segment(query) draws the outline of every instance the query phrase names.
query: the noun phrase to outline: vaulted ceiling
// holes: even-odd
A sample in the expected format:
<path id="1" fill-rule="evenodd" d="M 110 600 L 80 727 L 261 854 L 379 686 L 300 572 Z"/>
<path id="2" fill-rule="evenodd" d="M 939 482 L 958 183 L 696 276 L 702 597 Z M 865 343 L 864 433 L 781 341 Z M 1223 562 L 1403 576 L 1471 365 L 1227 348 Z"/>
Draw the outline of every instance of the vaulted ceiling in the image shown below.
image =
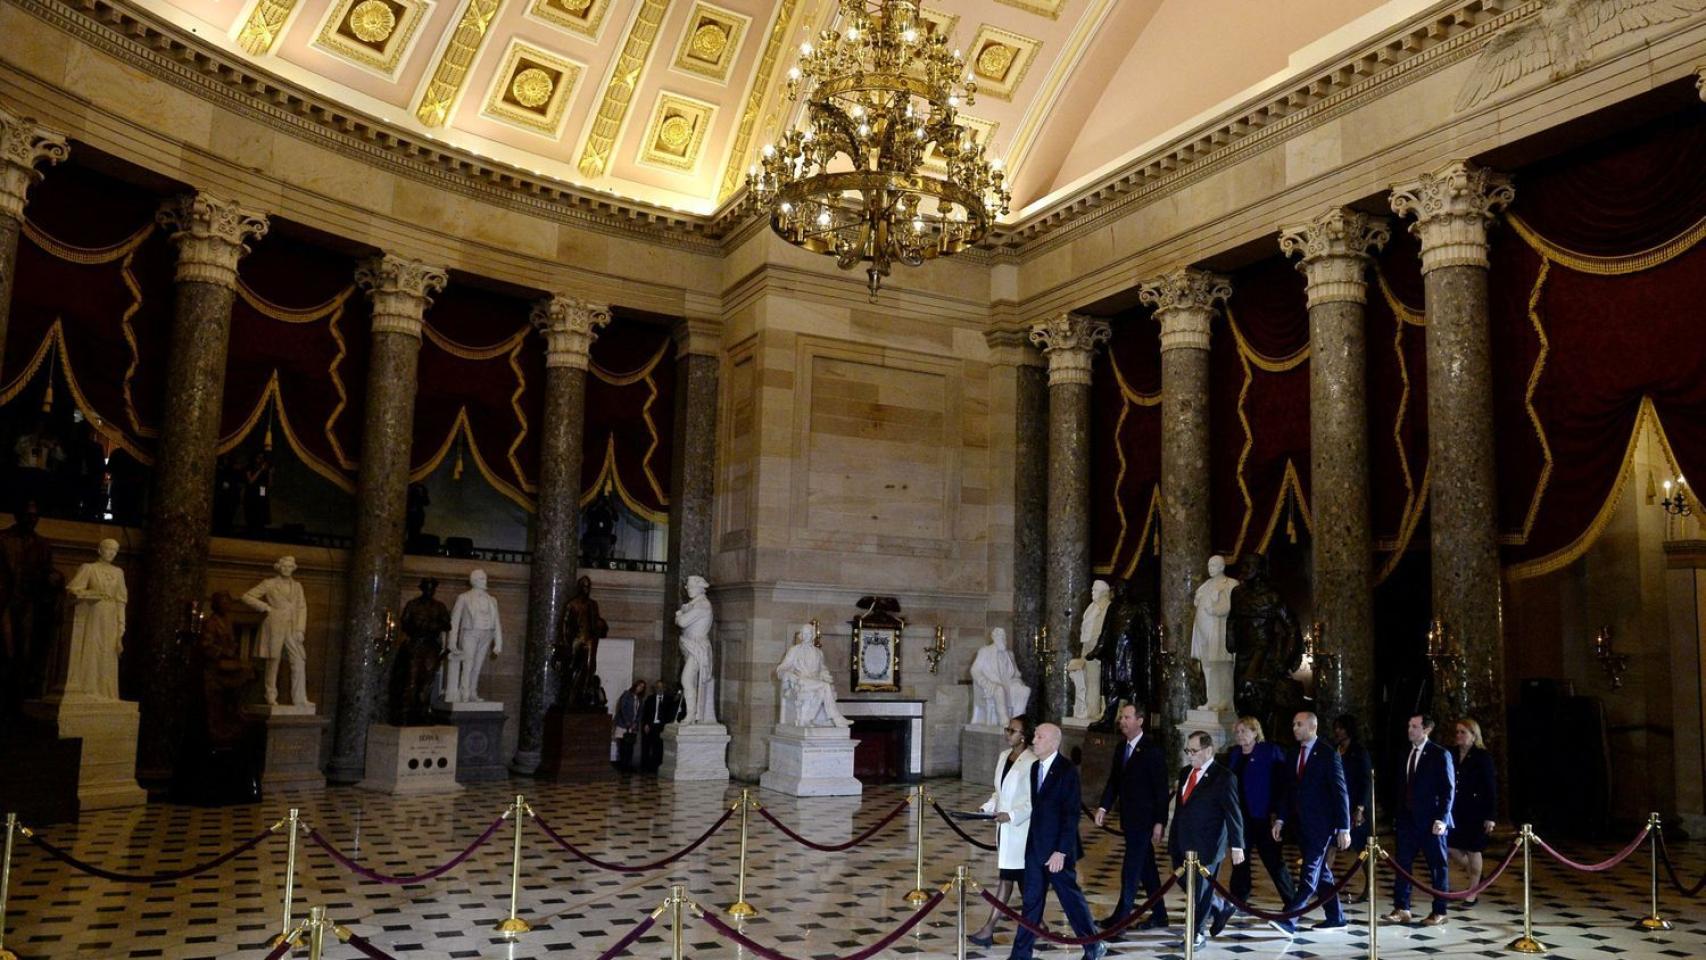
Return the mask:
<path id="1" fill-rule="evenodd" d="M 695 214 L 710 214 L 735 194 L 756 151 L 796 119 L 779 84 L 801 45 L 836 18 L 834 0 L 134 0 L 136 5 L 316 93 L 358 111 L 504 163 L 618 197 Z M 1016 213 L 1222 103 L 1284 73 L 1311 44 L 1347 45 L 1426 5 L 1428 0 L 1312 0 L 1308 3 L 1274 3 L 1269 0 L 926 0 L 922 12 L 963 51 L 981 89 L 963 115 L 1009 169 Z"/>

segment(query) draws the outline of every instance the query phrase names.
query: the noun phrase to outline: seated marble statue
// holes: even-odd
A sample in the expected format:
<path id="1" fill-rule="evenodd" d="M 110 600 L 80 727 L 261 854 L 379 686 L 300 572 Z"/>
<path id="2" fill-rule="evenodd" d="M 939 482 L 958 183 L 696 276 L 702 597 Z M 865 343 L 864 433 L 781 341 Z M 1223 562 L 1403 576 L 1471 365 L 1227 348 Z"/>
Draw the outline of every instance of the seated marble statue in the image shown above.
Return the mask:
<path id="1" fill-rule="evenodd" d="M 972 723 L 976 725 L 1001 725 L 1024 713 L 1027 707 L 1031 690 L 1022 680 L 1014 657 L 1007 644 L 1006 631 L 1000 627 L 991 631 L 989 644 L 979 649 L 970 667 L 970 673 L 974 687 Z"/>
<path id="2" fill-rule="evenodd" d="M 775 671 L 782 685 L 780 720 L 781 725 L 848 727 L 851 722 L 839 711 L 833 679 L 825 664 L 815 629 L 809 623 L 800 629 L 793 644 Z"/>

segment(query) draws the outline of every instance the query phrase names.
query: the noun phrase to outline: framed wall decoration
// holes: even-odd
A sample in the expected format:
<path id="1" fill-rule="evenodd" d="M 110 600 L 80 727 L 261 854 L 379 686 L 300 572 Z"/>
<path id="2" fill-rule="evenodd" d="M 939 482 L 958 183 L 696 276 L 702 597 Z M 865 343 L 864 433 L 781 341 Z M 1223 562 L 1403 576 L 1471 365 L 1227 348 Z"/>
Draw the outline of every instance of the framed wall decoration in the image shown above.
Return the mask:
<path id="1" fill-rule="evenodd" d="M 892 597 L 867 597 L 857 602 L 862 611 L 852 619 L 851 656 L 852 677 L 850 688 L 853 693 L 900 691 L 901 641 L 906 621 L 899 616 L 899 603 Z"/>

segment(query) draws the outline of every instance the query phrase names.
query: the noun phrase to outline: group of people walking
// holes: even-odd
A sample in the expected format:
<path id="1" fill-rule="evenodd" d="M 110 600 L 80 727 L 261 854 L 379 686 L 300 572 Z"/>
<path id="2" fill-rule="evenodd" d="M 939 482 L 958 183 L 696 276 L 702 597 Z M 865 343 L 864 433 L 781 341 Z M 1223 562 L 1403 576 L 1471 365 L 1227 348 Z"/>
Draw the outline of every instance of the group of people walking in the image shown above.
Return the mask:
<path id="1" fill-rule="evenodd" d="M 1231 748 L 1217 759 L 1213 737 L 1200 730 L 1185 738 L 1183 765 L 1172 777 L 1159 738 L 1145 734 L 1142 705 L 1120 707 L 1116 720 L 1123 741 L 1115 751 L 1093 818 L 1098 827 L 1116 810 L 1124 843 L 1118 898 L 1110 915 L 1094 921 L 1075 869 L 1084 852 L 1078 831 L 1083 792 L 1079 770 L 1060 753 L 1061 729 L 1017 716 L 1005 725 L 1008 748 L 995 765 L 994 792 L 982 807 L 998 824 L 999 899 L 1005 902 L 1019 888 L 1025 920 L 1014 937 L 1011 960 L 1029 959 L 1048 893 L 1052 889 L 1077 939 L 1109 929 L 1160 929 L 1171 925 L 1155 854 L 1163 842 L 1175 870 L 1193 853 L 1211 877 L 1229 859 L 1231 899 L 1223 898 L 1206 882 L 1196 883 L 1195 929 L 1184 932 L 1198 950 L 1221 932 L 1253 889 L 1252 853 L 1269 874 L 1288 914 L 1318 902 L 1325 916 L 1310 928 L 1320 932 L 1348 926 L 1333 869 L 1334 853 L 1363 851 L 1372 831 L 1373 763 L 1354 716 L 1337 717 L 1328 743 L 1315 713 L 1301 710 L 1291 721 L 1296 747 L 1286 748 L 1264 738 L 1261 722 L 1251 716 L 1238 719 Z M 1494 826 L 1497 776 L 1476 720 L 1465 718 L 1455 725 L 1453 750 L 1432 741 L 1434 718 L 1422 713 L 1407 719 L 1409 747 L 1395 786 L 1396 860 L 1408 871 L 1419 853 L 1427 864 L 1433 890 L 1450 891 L 1449 861 L 1468 874 L 1468 888 L 1480 882 L 1482 851 Z M 1410 923 L 1411 883 L 1399 874 L 1393 883 L 1393 907 L 1385 922 Z M 992 909 L 989 918 L 967 941 L 986 948 L 993 946 L 998 914 Z M 1436 896 L 1422 925 L 1446 923 L 1447 900 Z M 1288 831 L 1297 844 L 1299 868 L 1293 875 L 1281 846 Z M 1139 888 L 1153 904 L 1142 921 L 1133 916 Z M 1098 960 L 1106 951 L 1105 941 L 1084 946 L 1085 960 Z M 1297 920 L 1269 922 L 1287 937 L 1298 932 Z"/>

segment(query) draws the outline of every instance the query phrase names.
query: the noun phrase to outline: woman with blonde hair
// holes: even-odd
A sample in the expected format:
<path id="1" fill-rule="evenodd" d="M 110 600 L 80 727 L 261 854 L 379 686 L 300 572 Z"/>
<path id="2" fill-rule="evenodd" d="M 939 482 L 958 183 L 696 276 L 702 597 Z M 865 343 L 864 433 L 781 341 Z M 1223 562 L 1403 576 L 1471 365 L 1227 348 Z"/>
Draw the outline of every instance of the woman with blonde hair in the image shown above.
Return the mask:
<path id="1" fill-rule="evenodd" d="M 1234 746 L 1229 750 L 1227 762 L 1237 781 L 1246 837 L 1251 840 L 1273 882 L 1282 904 L 1291 904 L 1295 899 L 1295 888 L 1291 873 L 1285 862 L 1280 842 L 1273 838 L 1270 824 L 1282 795 L 1289 766 L 1283 750 L 1276 744 L 1264 740 L 1261 722 L 1253 716 L 1241 716 L 1234 725 Z M 1232 867 L 1231 891 L 1236 898 L 1248 902 L 1253 885 L 1252 858 L 1248 857 Z"/>
<path id="2" fill-rule="evenodd" d="M 1456 764 L 1456 789 L 1452 805 L 1453 826 L 1448 835 L 1448 856 L 1455 868 L 1463 870 L 1468 879 L 1464 889 L 1472 888 L 1480 882 L 1483 870 L 1483 851 L 1494 828 L 1497 805 L 1497 779 L 1494 761 L 1485 746 L 1480 725 L 1472 718 L 1465 717 L 1455 724 L 1453 758 Z M 1465 907 L 1475 907 L 1478 897 L 1462 901 Z"/>
<path id="3" fill-rule="evenodd" d="M 997 851 L 999 878 L 997 898 L 1006 903 L 1016 888 L 1022 888 L 1031 809 L 1031 769 L 1037 759 L 1028 747 L 1036 730 L 1033 721 L 1023 715 L 1009 718 L 1004 732 L 1010 749 L 998 759 L 994 773 L 995 790 L 981 808 L 984 813 L 994 814 L 998 827 Z M 997 913 L 992 906 L 988 919 L 977 931 L 967 936 L 967 941 L 982 947 L 992 946 Z"/>

